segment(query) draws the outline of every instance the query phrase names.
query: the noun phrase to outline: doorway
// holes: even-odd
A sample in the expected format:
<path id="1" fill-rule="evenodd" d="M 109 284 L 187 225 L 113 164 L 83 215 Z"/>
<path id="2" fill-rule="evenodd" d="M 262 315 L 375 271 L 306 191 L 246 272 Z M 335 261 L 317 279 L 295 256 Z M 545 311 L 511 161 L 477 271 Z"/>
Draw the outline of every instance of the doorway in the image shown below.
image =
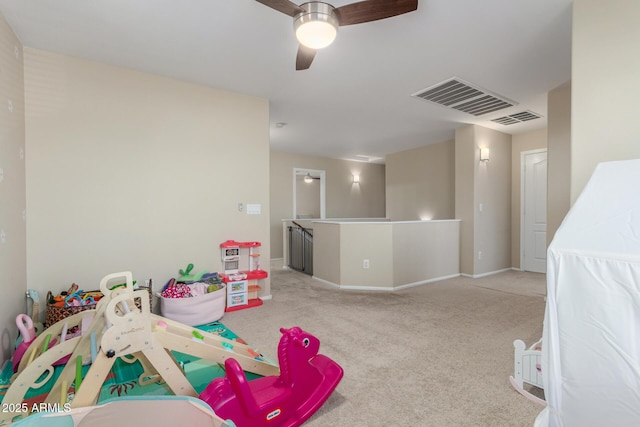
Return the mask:
<path id="1" fill-rule="evenodd" d="M 546 235 L 547 221 L 547 149 L 526 151 L 521 153 L 521 265 L 521 270 L 542 273 L 546 273 L 547 249 Z"/>
<path id="2" fill-rule="evenodd" d="M 292 219 L 325 219 L 326 175 L 325 170 L 318 170 L 299 168 L 294 168 L 293 173 L 293 212 Z"/>

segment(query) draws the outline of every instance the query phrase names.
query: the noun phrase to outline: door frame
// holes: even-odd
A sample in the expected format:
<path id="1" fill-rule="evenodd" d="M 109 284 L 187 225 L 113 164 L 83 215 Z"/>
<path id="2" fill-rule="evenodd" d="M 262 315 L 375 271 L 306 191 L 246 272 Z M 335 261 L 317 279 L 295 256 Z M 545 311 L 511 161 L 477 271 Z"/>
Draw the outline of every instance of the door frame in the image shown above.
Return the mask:
<path id="1" fill-rule="evenodd" d="M 525 271 L 525 228 L 524 224 L 525 220 L 525 168 L 526 156 L 541 153 L 547 153 L 547 162 L 548 160 L 548 148 L 541 148 L 532 150 L 522 151 L 520 154 L 520 205 L 520 271 Z"/>

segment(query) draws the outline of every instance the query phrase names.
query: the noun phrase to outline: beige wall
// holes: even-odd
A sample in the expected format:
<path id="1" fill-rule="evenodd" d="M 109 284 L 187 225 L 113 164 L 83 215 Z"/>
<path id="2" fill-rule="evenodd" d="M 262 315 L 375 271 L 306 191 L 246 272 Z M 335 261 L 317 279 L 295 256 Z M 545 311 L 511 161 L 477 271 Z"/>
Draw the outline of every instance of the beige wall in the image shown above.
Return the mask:
<path id="1" fill-rule="evenodd" d="M 262 256 L 269 261 L 269 121 L 268 100 L 186 83 L 171 79 L 32 49 L 25 49 L 25 57 L 28 231 L 27 236 L 28 285 L 43 292 L 64 290 L 74 281 L 83 289 L 96 288 L 100 278 L 109 273 L 130 269 L 138 283 L 152 277 L 157 288 L 192 262 L 197 270 L 220 271 L 219 244 L 228 239 L 263 242 Z M 249 215 L 236 207 L 239 202 L 262 205 L 262 215 Z M 269 280 L 264 280 L 261 295 L 270 295 Z M 269 269 L 269 262 L 262 262 L 263 268 Z"/>
<path id="2" fill-rule="evenodd" d="M 314 224 L 314 251 L 313 255 L 314 263 L 313 268 L 314 272 L 314 276 L 335 284 L 340 283 L 341 277 L 340 246 L 341 242 L 340 237 L 340 224 L 322 222 Z"/>
<path id="3" fill-rule="evenodd" d="M 479 126 L 475 126 L 476 138 L 476 148 L 474 156 L 476 167 L 476 182 L 475 187 L 476 195 L 474 236 L 475 240 L 475 261 L 474 276 L 499 271 L 511 267 L 511 200 L 512 136 L 504 133 Z M 479 150 L 484 147 L 490 148 L 490 160 L 485 162 L 479 161 Z"/>
<path id="4" fill-rule="evenodd" d="M 511 267 L 511 166 L 512 162 L 511 135 L 476 125 L 470 125 L 456 130 L 455 151 L 456 160 L 455 207 L 456 218 L 462 220 L 461 235 L 460 269 L 462 274 L 476 276 L 495 272 Z M 490 161 L 480 162 L 479 153 L 481 148 L 488 148 L 490 152 Z"/>
<path id="5" fill-rule="evenodd" d="M 513 135 L 512 138 L 512 161 L 511 174 L 512 178 L 511 189 L 511 266 L 515 268 L 520 268 L 520 248 L 521 224 L 521 153 L 527 151 L 547 148 L 547 128 L 535 131 Z"/>
<path id="6" fill-rule="evenodd" d="M 474 251 L 475 177 L 476 165 L 479 160 L 479 156 L 476 152 L 475 131 L 474 126 L 466 126 L 455 130 L 455 218 L 461 220 L 460 237 L 460 273 L 472 275 L 474 271 Z"/>
<path id="7" fill-rule="evenodd" d="M 450 219 L 454 217 L 455 211 L 455 142 L 453 140 L 387 155 L 385 159 L 386 167 L 386 209 L 387 217 L 392 221 L 438 219 Z"/>
<path id="8" fill-rule="evenodd" d="M 549 92 L 548 97 L 548 155 L 547 212 L 547 246 L 551 242 L 555 233 L 569 210 L 571 203 L 570 191 L 571 173 L 570 165 L 571 161 L 571 84 L 569 83 Z"/>
<path id="9" fill-rule="evenodd" d="M 271 255 L 273 259 L 283 258 L 282 219 L 292 219 L 293 211 L 293 168 L 320 170 L 326 171 L 326 218 L 385 218 L 385 165 L 372 164 L 290 153 L 272 151 L 270 162 L 271 238 Z M 353 184 L 353 174 L 360 174 L 360 184 Z"/>
<path id="10" fill-rule="evenodd" d="M 2 294 L 0 301 L 0 332 L 1 340 L 0 365 L 11 356 L 17 333 L 15 319 L 18 314 L 25 312 L 25 292 L 27 288 L 26 249 L 25 149 L 25 116 L 22 45 L 0 13 L 0 202 L 0 290 Z"/>
<path id="11" fill-rule="evenodd" d="M 597 164 L 604 161 L 640 158 L 640 121 L 638 117 L 637 101 L 640 97 L 640 87 L 637 83 L 640 72 L 640 57 L 637 53 L 640 39 L 640 2 L 636 0 L 573 0 L 572 64 L 571 191 L 571 203 L 576 200 Z"/>
<path id="12" fill-rule="evenodd" d="M 393 223 L 393 287 L 399 287 L 422 283 L 431 280 L 459 275 L 460 271 L 459 258 L 460 232 L 460 221 L 439 221 L 423 221 L 419 223 L 412 222 L 404 223 Z"/>
<path id="13" fill-rule="evenodd" d="M 364 223 L 340 224 L 340 279 L 337 283 L 346 286 L 364 286 L 368 288 L 388 288 L 393 282 L 393 247 L 392 243 L 393 227 L 392 223 L 380 223 L 376 224 Z M 371 266 L 367 269 L 363 268 L 363 262 L 366 258 Z"/>

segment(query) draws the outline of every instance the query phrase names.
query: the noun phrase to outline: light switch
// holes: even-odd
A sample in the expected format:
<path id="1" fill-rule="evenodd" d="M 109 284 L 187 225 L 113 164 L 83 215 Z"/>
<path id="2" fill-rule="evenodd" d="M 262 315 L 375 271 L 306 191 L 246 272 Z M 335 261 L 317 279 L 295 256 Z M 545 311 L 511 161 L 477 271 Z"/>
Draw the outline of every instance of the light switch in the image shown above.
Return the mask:
<path id="1" fill-rule="evenodd" d="M 259 204 L 247 204 L 246 209 L 248 214 L 258 215 L 261 214 L 261 205 Z"/>

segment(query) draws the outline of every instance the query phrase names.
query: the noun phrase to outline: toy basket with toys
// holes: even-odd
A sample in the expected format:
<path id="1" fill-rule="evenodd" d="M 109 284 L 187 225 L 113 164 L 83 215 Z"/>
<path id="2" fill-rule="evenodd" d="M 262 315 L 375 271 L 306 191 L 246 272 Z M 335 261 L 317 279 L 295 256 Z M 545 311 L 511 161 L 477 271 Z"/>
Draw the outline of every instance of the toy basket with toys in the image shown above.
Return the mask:
<path id="1" fill-rule="evenodd" d="M 65 318 L 83 311 L 95 309 L 99 300 L 103 295 L 99 290 L 89 291 L 80 290 L 78 285 L 73 283 L 70 288 L 66 291 L 54 296 L 50 290 L 47 294 L 46 301 L 46 313 L 44 327 L 48 327 Z M 150 299 L 150 308 L 152 303 L 151 282 L 150 281 L 148 290 Z M 140 302 L 136 300 L 136 306 L 140 309 Z"/>
<path id="2" fill-rule="evenodd" d="M 87 293 L 79 290 L 78 284 L 73 283 L 67 291 L 54 296 L 50 290 L 47 294 L 46 301 L 46 307 L 45 328 L 65 318 L 83 311 L 88 310 L 95 309 L 97 301 L 103 295 L 98 292 Z"/>

